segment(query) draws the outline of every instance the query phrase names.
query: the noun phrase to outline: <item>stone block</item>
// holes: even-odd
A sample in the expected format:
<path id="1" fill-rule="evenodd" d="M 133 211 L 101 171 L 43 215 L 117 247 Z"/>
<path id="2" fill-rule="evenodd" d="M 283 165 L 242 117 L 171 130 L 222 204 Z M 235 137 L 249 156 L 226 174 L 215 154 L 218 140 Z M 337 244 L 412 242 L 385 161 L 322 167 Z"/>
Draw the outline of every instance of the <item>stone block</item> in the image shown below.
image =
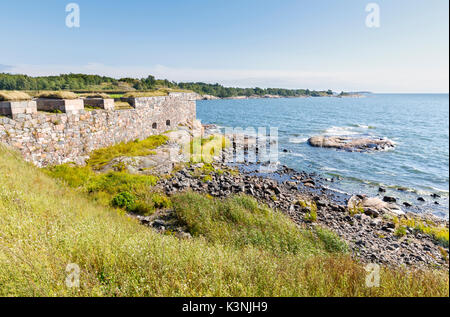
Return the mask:
<path id="1" fill-rule="evenodd" d="M 28 114 L 37 113 L 37 105 L 36 101 L 31 100 L 29 101 L 4 101 L 0 102 L 0 115 L 10 116 L 14 118 L 15 117 L 20 114 Z"/>
<path id="2" fill-rule="evenodd" d="M 125 101 L 129 103 L 133 108 L 138 109 L 154 109 L 156 104 L 160 103 L 166 99 L 166 97 L 162 96 L 157 96 L 153 97 L 145 97 L 131 98 L 127 98 Z"/>
<path id="3" fill-rule="evenodd" d="M 50 99 L 40 98 L 36 100 L 37 104 L 37 110 L 44 111 L 54 111 L 58 110 L 64 113 L 78 113 L 82 110 L 84 110 L 84 104 L 83 99 Z"/>
<path id="4" fill-rule="evenodd" d="M 169 97 L 177 98 L 178 99 L 182 99 L 190 101 L 194 101 L 199 100 L 201 99 L 200 95 L 196 93 L 182 92 L 170 92 L 169 95 Z"/>
<path id="5" fill-rule="evenodd" d="M 115 106 L 114 99 L 91 98 L 86 98 L 85 100 L 84 98 L 84 104 L 85 106 L 94 107 L 107 110 L 114 110 L 115 108 Z"/>

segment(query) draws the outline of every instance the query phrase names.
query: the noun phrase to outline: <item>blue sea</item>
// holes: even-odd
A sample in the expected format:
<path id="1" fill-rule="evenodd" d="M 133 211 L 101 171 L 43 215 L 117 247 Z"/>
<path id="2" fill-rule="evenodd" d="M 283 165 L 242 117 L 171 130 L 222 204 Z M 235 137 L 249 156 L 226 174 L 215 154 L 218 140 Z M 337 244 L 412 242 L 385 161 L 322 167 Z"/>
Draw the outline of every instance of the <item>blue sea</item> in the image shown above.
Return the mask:
<path id="1" fill-rule="evenodd" d="M 315 172 L 326 178 L 335 179 L 326 186 L 350 194 L 360 193 L 377 196 L 380 185 L 388 190 L 382 195 L 395 196 L 399 203 L 408 202 L 415 206 L 405 210 L 419 212 L 427 211 L 441 217 L 449 217 L 449 94 L 369 94 L 362 98 L 336 98 L 330 97 L 228 100 L 197 101 L 197 117 L 205 124 L 215 124 L 221 127 L 277 127 L 279 136 L 279 162 L 300 171 Z M 373 153 L 365 153 L 338 151 L 333 149 L 315 148 L 308 145 L 307 140 L 310 136 L 319 135 L 364 135 L 388 138 L 396 143 L 396 147 L 391 150 Z M 430 197 L 433 193 L 438 194 L 440 198 Z M 425 202 L 418 201 L 418 197 L 423 197 Z"/>

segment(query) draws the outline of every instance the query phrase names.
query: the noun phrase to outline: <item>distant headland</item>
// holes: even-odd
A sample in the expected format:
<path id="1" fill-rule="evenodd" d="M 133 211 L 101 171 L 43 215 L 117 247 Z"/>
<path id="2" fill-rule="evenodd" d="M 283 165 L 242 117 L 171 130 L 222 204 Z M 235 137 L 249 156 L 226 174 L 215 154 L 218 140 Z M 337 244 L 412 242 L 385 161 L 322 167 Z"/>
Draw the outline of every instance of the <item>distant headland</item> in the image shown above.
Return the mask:
<path id="1" fill-rule="evenodd" d="M 198 94 L 200 99 L 243 99 L 266 98 L 293 98 L 316 97 L 362 97 L 367 93 L 351 92 L 334 92 L 330 89 L 324 90 L 296 89 L 274 88 L 251 88 L 225 87 L 217 83 L 213 84 L 200 82 L 180 82 L 170 81 L 166 79 L 157 79 L 151 75 L 145 78 L 138 79 L 128 77 L 118 79 L 104 76 L 83 74 L 63 74 L 56 76 L 39 76 L 35 77 L 19 74 L 0 73 L 0 90 L 17 90 L 33 92 L 35 91 L 58 90 L 68 90 L 78 93 L 92 93 L 101 92 L 112 95 L 111 97 L 116 98 L 126 93 L 133 92 L 153 92 L 157 94 L 166 93 L 169 91 L 194 92 Z"/>

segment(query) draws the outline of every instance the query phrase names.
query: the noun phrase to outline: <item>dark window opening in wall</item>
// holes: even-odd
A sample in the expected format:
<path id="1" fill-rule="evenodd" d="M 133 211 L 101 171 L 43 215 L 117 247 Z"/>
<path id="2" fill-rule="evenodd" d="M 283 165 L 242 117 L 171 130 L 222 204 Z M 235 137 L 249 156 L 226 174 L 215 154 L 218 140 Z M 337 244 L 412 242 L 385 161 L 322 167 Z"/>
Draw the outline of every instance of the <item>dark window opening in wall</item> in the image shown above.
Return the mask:
<path id="1" fill-rule="evenodd" d="M 153 129 L 157 129 L 157 123 L 153 123 L 152 126 Z"/>
<path id="2" fill-rule="evenodd" d="M 169 120 L 166 121 L 166 126 L 170 126 L 171 125 L 171 121 Z"/>

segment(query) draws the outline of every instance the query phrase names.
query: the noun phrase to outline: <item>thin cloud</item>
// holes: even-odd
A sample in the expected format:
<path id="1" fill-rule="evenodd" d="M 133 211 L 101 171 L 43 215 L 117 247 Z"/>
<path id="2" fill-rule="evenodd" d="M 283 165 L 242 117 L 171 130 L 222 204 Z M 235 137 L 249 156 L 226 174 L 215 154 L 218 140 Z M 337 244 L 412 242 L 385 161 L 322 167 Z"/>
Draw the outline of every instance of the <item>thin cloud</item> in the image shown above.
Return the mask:
<path id="1" fill-rule="evenodd" d="M 12 70 L 12 66 L 8 65 L 0 64 L 0 72 L 6 72 L 10 71 L 11 68 Z"/>

